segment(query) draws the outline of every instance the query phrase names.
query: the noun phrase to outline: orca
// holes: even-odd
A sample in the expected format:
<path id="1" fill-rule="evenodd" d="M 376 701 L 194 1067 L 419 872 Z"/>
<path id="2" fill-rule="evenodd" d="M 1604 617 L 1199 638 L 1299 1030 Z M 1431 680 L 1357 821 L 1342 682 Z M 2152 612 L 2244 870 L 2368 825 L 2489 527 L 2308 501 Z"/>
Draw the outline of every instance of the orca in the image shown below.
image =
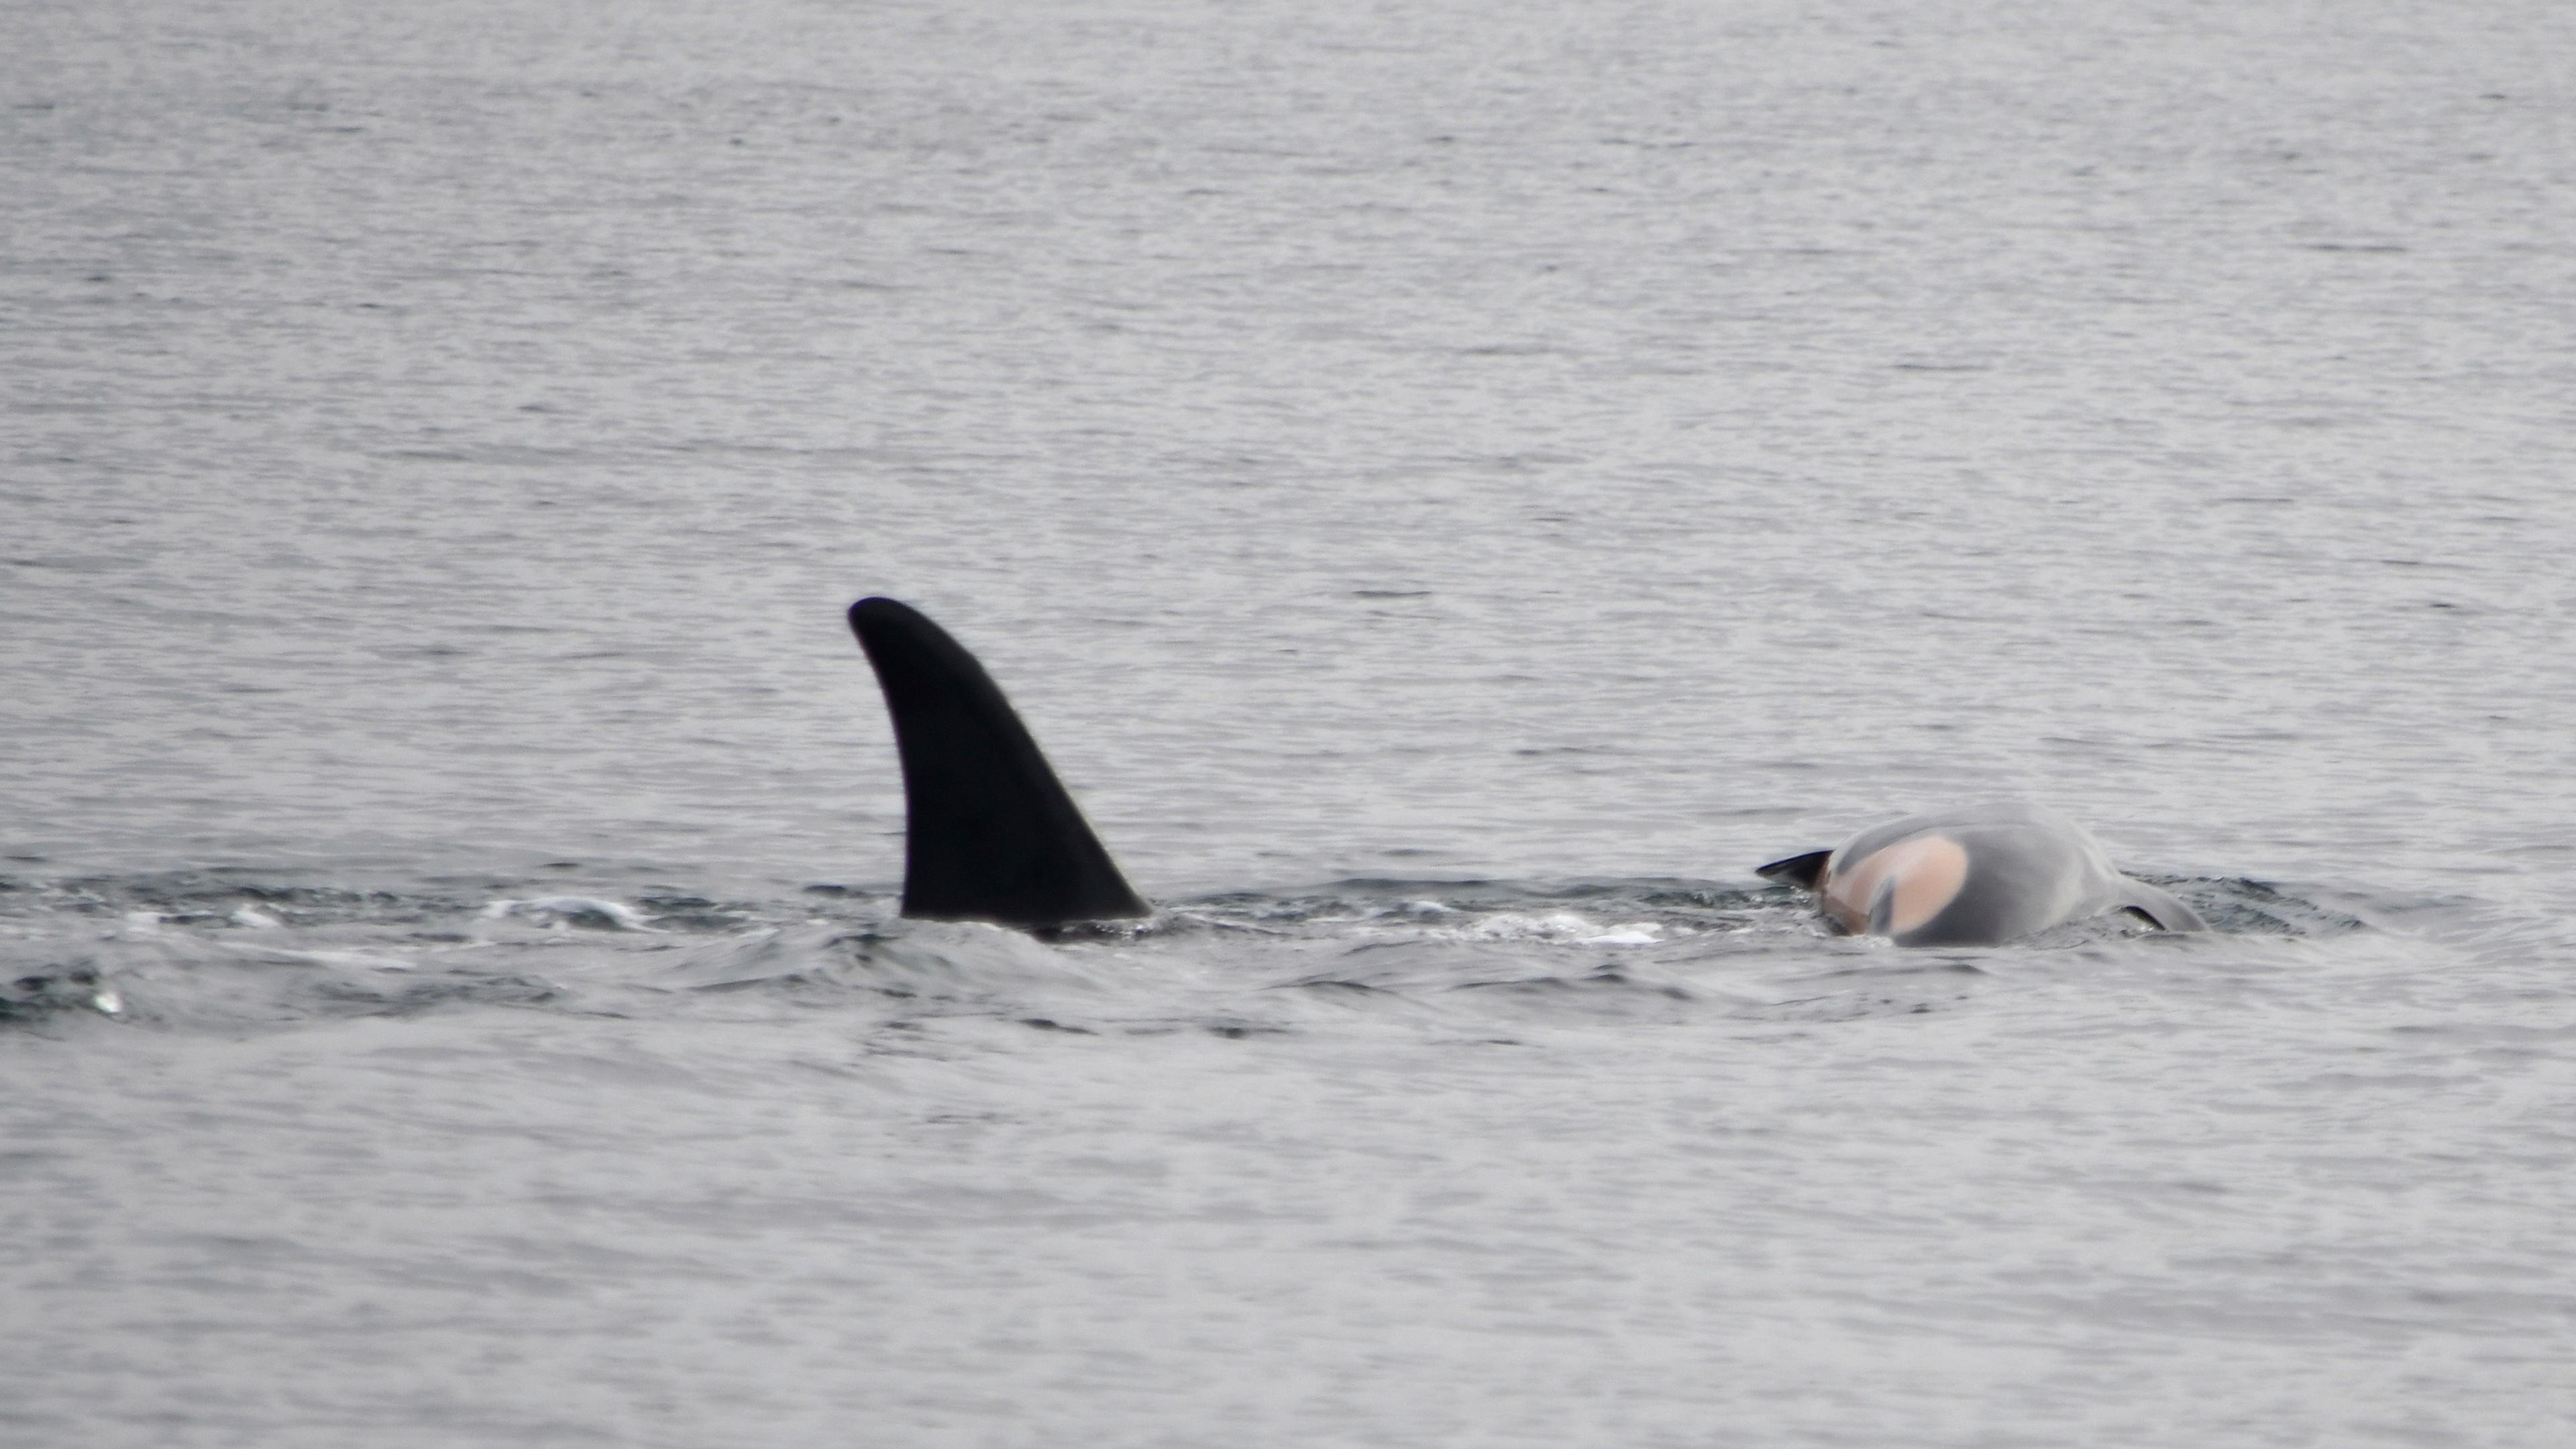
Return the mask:
<path id="1" fill-rule="evenodd" d="M 863 598 L 849 607 L 848 622 L 876 675 L 893 723 L 906 798 L 906 868 L 901 910 L 907 918 L 980 921 L 1042 932 L 1076 922 L 1147 917 L 1152 910 L 1128 884 L 1000 690 L 973 655 L 925 615 L 890 598 Z"/>
<path id="2" fill-rule="evenodd" d="M 1043 933 L 1079 922 L 1147 918 L 1153 910 L 1128 884 L 996 684 L 973 655 L 925 615 L 895 600 L 871 596 L 851 605 L 847 619 L 879 682 L 894 728 L 907 800 L 906 867 L 901 910 L 906 918 L 984 921 Z M 2196 911 L 2169 893 L 2122 875 L 2084 830 L 2039 806 L 2007 805 L 1912 816 L 1862 831 L 1833 849 L 1813 851 L 1758 867 L 1758 875 L 1811 890 L 1826 921 L 1838 931 L 1886 936 L 1903 946 L 1992 945 L 2118 909 L 2170 931 L 2206 930 Z"/>
<path id="3" fill-rule="evenodd" d="M 2165 931 L 2206 931 L 2206 921 L 2171 893 L 2119 873 L 2093 837 L 2069 820 L 2034 804 L 2006 804 L 1913 815 L 1862 830 L 1831 850 L 1812 851 L 1762 865 L 1756 874 L 1810 891 L 1829 926 L 1842 933 L 1885 936 L 1901 946 L 1973 946 L 1998 944 L 2113 911 L 2125 911 Z"/>

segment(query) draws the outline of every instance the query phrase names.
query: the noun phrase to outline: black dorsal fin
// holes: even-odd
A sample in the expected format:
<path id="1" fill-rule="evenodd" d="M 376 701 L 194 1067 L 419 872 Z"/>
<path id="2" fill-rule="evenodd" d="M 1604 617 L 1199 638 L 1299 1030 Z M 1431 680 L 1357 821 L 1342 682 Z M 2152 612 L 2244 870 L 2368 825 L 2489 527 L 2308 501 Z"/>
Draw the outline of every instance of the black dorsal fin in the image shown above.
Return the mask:
<path id="1" fill-rule="evenodd" d="M 889 598 L 868 598 L 851 605 L 848 621 L 878 678 L 895 730 L 907 801 L 907 843 L 903 914 L 908 917 L 983 921 L 1042 930 L 1075 921 L 1146 916 L 1151 910 L 1126 882 L 997 686 L 973 656 L 922 613 Z"/>
<path id="2" fill-rule="evenodd" d="M 1833 851 L 1828 849 L 1808 852 L 1757 867 L 1757 874 L 1767 879 L 1784 882 L 1813 892 Z"/>

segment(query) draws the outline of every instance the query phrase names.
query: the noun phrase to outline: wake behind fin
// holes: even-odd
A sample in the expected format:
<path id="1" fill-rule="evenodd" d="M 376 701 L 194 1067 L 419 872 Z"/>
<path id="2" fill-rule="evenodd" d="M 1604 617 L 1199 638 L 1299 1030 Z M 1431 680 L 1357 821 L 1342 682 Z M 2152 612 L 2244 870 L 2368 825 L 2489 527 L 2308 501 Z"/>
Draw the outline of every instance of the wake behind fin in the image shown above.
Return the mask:
<path id="1" fill-rule="evenodd" d="M 1814 890 L 1832 853 L 1830 849 L 1812 851 L 1757 867 L 1756 873 L 1764 878 L 1782 882 L 1810 891 Z"/>
<path id="2" fill-rule="evenodd" d="M 1047 929 L 1075 921 L 1141 917 L 1152 912 L 1125 880 L 997 686 L 973 655 L 920 612 L 889 598 L 866 598 L 851 605 L 848 623 L 876 673 L 895 731 L 907 802 L 906 870 L 901 914 L 914 918 L 984 921 L 1027 929 Z"/>

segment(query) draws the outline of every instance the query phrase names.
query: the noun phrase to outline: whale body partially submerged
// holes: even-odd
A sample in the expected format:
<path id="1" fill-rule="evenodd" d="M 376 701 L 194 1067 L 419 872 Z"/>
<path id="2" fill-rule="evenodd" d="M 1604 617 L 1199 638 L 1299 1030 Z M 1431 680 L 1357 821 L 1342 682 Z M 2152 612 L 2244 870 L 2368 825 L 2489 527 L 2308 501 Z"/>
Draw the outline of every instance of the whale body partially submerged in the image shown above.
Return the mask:
<path id="1" fill-rule="evenodd" d="M 909 918 L 983 921 L 1040 932 L 1079 922 L 1149 917 L 1153 910 L 1129 885 L 999 689 L 971 653 L 920 612 L 889 598 L 865 598 L 850 606 L 848 623 L 876 673 L 894 728 L 907 801 L 906 870 L 901 912 Z M 1831 850 L 1813 851 L 1761 866 L 1759 874 L 1811 890 L 1828 922 L 1845 932 L 1883 935 L 1907 947 L 1996 944 L 2119 909 L 2167 930 L 2205 930 L 2201 917 L 2170 893 L 2122 875 L 2083 829 L 2037 806 L 2011 805 L 1910 817 L 1863 831 Z"/>
<path id="2" fill-rule="evenodd" d="M 2199 914 L 2169 892 L 2119 873 L 2096 840 L 2074 823 L 2037 805 L 2007 804 L 1910 816 L 1863 830 L 1830 850 L 1813 851 L 1760 866 L 1757 874 L 1812 891 L 1822 917 L 1843 933 L 1885 936 L 1905 946 L 1968 946 L 2000 943 L 2118 910 L 2166 930 L 2206 930 Z"/>

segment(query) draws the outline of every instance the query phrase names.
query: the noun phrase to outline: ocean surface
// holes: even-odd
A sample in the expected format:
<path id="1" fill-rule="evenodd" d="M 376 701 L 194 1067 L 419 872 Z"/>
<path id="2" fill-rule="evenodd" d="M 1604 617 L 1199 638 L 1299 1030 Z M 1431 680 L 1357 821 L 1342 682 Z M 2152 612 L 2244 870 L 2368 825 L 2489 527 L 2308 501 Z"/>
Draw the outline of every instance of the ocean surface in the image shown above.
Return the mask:
<path id="1" fill-rule="evenodd" d="M 0 7 L 0 1445 L 2567 1445 L 2576 1420 L 2576 9 L 2560 3 L 1478 3 L 364 3 L 105 1 Z M 866 593 L 915 603 L 987 661 L 1157 916 L 1056 938 L 898 919 L 904 802 L 885 713 L 840 611 Z M 1905 811 L 2015 798 L 2053 805 L 2214 921 L 2199 937 L 2093 922 L 1996 949 L 1915 951 L 1834 936 L 1751 868 Z"/>

